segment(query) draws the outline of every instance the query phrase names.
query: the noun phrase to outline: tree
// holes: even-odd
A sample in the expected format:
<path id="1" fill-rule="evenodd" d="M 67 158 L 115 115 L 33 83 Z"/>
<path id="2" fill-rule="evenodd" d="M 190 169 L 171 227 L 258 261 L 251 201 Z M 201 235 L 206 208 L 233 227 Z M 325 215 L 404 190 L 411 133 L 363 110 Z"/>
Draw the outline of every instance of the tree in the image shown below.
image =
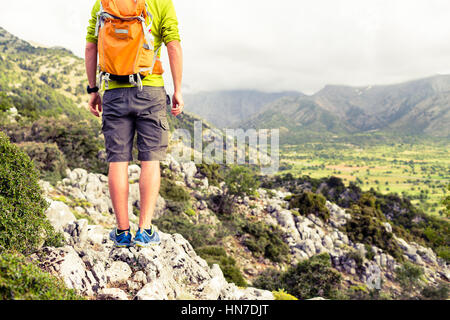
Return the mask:
<path id="1" fill-rule="evenodd" d="M 228 188 L 228 194 L 232 196 L 253 195 L 259 186 L 259 182 L 256 177 L 249 168 L 241 166 L 233 166 L 228 172 L 225 177 L 225 181 Z"/>
<path id="2" fill-rule="evenodd" d="M 442 202 L 443 205 L 445 206 L 444 211 L 446 216 L 449 217 L 450 215 L 450 195 L 447 195 Z M 450 190 L 450 184 L 448 184 L 447 189 L 449 192 Z"/>

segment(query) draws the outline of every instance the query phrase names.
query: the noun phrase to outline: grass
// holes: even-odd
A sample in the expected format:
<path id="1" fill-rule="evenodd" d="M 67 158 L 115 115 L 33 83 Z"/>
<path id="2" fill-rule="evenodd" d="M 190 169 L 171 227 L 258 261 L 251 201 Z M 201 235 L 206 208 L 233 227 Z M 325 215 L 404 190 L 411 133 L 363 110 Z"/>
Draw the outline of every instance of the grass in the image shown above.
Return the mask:
<path id="1" fill-rule="evenodd" d="M 343 179 L 346 184 L 351 181 L 356 182 L 364 192 L 373 188 L 382 193 L 396 193 L 410 198 L 413 203 L 427 213 L 434 215 L 444 214 L 444 207 L 441 202 L 446 194 L 446 187 L 450 181 L 450 143 L 445 142 L 425 142 L 414 144 L 407 144 L 395 143 L 384 145 L 373 145 L 366 147 L 361 147 L 346 143 L 308 143 L 296 146 L 283 146 L 281 150 L 282 157 L 279 174 L 291 173 L 295 175 L 308 175 L 313 178 L 320 178 L 332 175 Z"/>

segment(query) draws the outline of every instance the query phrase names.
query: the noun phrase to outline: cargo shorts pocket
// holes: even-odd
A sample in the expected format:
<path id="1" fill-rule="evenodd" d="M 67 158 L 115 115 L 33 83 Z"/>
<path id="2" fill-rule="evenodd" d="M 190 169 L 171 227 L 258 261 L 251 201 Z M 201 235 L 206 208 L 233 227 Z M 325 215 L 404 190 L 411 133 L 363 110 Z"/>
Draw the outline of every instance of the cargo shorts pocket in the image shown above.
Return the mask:
<path id="1" fill-rule="evenodd" d="M 166 116 L 165 115 L 161 117 L 160 116 L 159 123 L 162 130 L 161 135 L 161 147 L 166 147 L 168 146 L 169 134 L 169 124 Z"/>
<path id="2" fill-rule="evenodd" d="M 160 118 L 160 124 L 161 128 L 165 130 L 169 130 L 169 124 L 166 116 L 164 116 Z"/>
<path id="3" fill-rule="evenodd" d="M 125 150 L 125 144 L 124 142 L 116 132 L 112 131 L 113 132 L 104 132 L 105 146 L 107 152 L 114 153 L 123 153 Z"/>

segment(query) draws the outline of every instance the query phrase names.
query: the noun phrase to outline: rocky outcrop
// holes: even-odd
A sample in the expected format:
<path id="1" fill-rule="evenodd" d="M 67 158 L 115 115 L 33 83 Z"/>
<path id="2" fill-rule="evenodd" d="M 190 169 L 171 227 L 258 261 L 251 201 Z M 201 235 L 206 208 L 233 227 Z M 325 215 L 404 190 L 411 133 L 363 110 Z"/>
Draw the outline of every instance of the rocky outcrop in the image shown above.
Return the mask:
<path id="1" fill-rule="evenodd" d="M 333 266 L 338 270 L 356 281 L 366 284 L 370 287 L 376 287 L 382 281 L 391 281 L 395 279 L 394 270 L 401 265 L 390 255 L 379 248 L 371 246 L 372 254 L 367 256 L 366 245 L 359 243 L 353 243 L 340 229 L 352 217 L 336 204 L 327 201 L 326 206 L 330 212 L 330 220 L 326 223 L 313 215 L 294 214 L 291 210 L 283 209 L 288 207 L 288 201 L 283 199 L 290 193 L 275 192 L 269 197 L 264 189 L 257 190 L 261 197 L 257 201 L 251 202 L 252 206 L 258 205 L 264 207 L 267 214 L 264 218 L 267 223 L 278 224 L 286 234 L 285 242 L 289 245 L 293 259 L 293 264 L 321 253 L 329 253 Z M 423 247 L 415 243 L 408 243 L 404 240 L 394 237 L 403 251 L 406 259 L 422 267 L 426 278 L 429 283 L 436 283 L 441 280 L 448 280 L 449 269 L 445 261 L 439 259 L 431 249 Z M 388 222 L 384 226 L 388 232 L 392 232 L 392 226 Z"/>
<path id="2" fill-rule="evenodd" d="M 68 288 L 72 288 L 93 299 L 115 299 L 119 300 L 134 299 L 142 300 L 183 299 L 273 299 L 272 292 L 251 288 L 242 289 L 226 281 L 218 265 L 214 265 L 210 268 L 206 262 L 196 254 L 191 245 L 179 234 L 172 235 L 160 232 L 161 245 L 147 248 L 115 248 L 108 239 L 108 231 L 87 225 L 84 221 L 77 220 L 72 223 L 68 223 L 64 228 L 66 235 L 72 244 L 61 248 L 46 247 L 32 257 L 42 268 L 62 278 Z M 89 234 L 89 228 L 94 234 L 81 238 L 79 234 Z M 73 225 L 78 227 L 79 232 L 73 232 Z M 101 244 L 91 239 L 101 239 Z"/>

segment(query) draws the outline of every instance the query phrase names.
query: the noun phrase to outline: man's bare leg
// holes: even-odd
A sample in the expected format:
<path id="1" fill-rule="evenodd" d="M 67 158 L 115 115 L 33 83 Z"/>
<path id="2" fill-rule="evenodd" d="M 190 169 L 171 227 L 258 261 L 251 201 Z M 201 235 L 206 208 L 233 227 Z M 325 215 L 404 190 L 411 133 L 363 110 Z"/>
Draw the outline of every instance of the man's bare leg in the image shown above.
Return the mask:
<path id="1" fill-rule="evenodd" d="M 140 191 L 140 211 L 139 228 L 144 229 L 149 229 L 150 227 L 156 204 L 159 192 L 161 179 L 160 174 L 160 165 L 159 161 L 141 161 L 141 171 L 139 183 Z"/>
<path id="2" fill-rule="evenodd" d="M 117 224 L 119 230 L 125 230 L 129 228 L 128 205 L 129 186 L 128 177 L 128 162 L 110 162 L 109 167 L 108 182 L 110 195 L 116 217 Z"/>

